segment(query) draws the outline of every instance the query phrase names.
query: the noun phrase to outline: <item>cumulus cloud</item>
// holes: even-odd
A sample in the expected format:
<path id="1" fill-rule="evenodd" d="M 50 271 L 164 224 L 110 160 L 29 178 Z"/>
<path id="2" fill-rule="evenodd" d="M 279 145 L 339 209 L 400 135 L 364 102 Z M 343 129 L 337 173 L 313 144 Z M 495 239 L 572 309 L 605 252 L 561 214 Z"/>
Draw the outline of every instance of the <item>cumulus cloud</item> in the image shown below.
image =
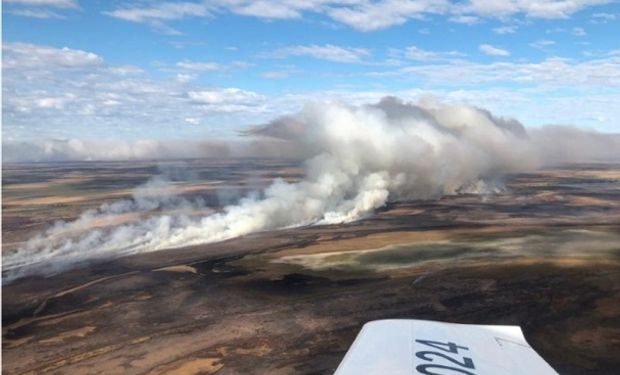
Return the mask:
<path id="1" fill-rule="evenodd" d="M 499 48 L 488 44 L 483 44 L 479 46 L 480 53 L 481 52 L 486 55 L 493 56 L 509 56 L 510 52 L 504 49 Z"/>
<path id="2" fill-rule="evenodd" d="M 403 90 L 396 92 L 347 89 L 312 92 L 292 92 L 268 95 L 241 87 L 205 86 L 195 79 L 207 68 L 214 68 L 209 61 L 181 60 L 182 66 L 165 66 L 164 77 L 153 77 L 138 67 L 109 65 L 99 54 L 78 49 L 50 47 L 24 43 L 4 43 L 3 48 L 3 135 L 5 139 L 31 138 L 33 133 L 42 138 L 90 138 L 94 136 L 140 139 L 146 131 L 156 132 L 158 136 L 172 128 L 181 137 L 205 136 L 207 129 L 210 136 L 232 136 L 241 127 L 301 108 L 304 102 L 318 97 L 360 103 L 368 102 L 389 94 L 398 94 L 413 101 L 425 87 L 433 86 L 435 92 L 443 96 L 473 89 L 467 85 L 517 83 L 524 87 L 502 93 L 502 101 L 483 101 L 485 94 L 479 92 L 469 98 L 470 102 L 514 115 L 524 113 L 541 115 L 541 122 L 579 123 L 599 126 L 600 121 L 587 119 L 606 118 L 601 124 L 609 127 L 616 116 L 618 97 L 610 92 L 620 85 L 620 54 L 610 51 L 595 58 L 576 60 L 550 57 L 538 62 L 505 62 L 475 63 L 456 51 L 429 51 L 416 46 L 390 50 L 390 57 L 397 59 L 398 65 L 376 64 L 365 60 L 360 62 L 370 68 L 354 73 L 369 86 L 384 77 L 402 77 L 421 90 Z M 570 97 L 551 90 L 532 100 L 539 101 L 537 106 L 527 105 L 527 100 L 511 101 L 511 107 L 501 106 L 511 97 L 520 94 L 530 96 L 548 88 L 558 90 L 565 87 L 583 91 Z M 292 74 L 304 74 L 302 69 L 284 64 L 281 69 L 263 73 L 264 78 L 284 78 Z M 549 100 L 560 95 L 565 104 L 560 111 L 546 111 L 544 120 L 540 112 L 550 106 Z M 242 65 L 238 62 L 220 63 L 225 72 Z M 198 125 L 189 126 L 185 118 L 193 118 Z M 597 99 L 606 96 L 604 105 Z"/>
<path id="3" fill-rule="evenodd" d="M 256 118 L 249 115 L 265 111 L 267 102 L 263 96 L 252 91 L 231 87 L 205 87 L 192 81 L 202 72 L 218 69 L 222 71 L 244 67 L 240 61 L 223 65 L 185 60 L 166 70 L 171 76 L 167 79 L 152 80 L 146 72 L 136 66 L 113 66 L 106 63 L 102 57 L 92 52 L 69 48 L 57 48 L 25 43 L 4 43 L 3 48 L 3 128 L 5 136 L 19 137 L 20 129 L 26 128 L 42 137 L 81 138 L 80 129 L 91 129 L 89 137 L 93 136 L 92 129 L 98 129 L 109 135 L 109 130 L 115 128 L 127 133 L 141 132 L 145 129 L 136 129 L 141 124 L 148 124 L 150 128 L 185 123 L 187 117 L 195 118 L 201 123 L 209 124 L 226 121 L 226 116 L 234 111 L 239 124 L 239 115 L 248 114 L 247 122 L 257 122 Z"/>
<path id="4" fill-rule="evenodd" d="M 22 71 L 26 69 L 33 70 L 45 68 L 53 70 L 66 69 L 85 68 L 103 65 L 103 58 L 91 52 L 87 52 L 82 50 L 67 48 L 56 48 L 37 45 L 26 43 L 3 43 L 3 69 L 12 70 L 20 70 Z"/>

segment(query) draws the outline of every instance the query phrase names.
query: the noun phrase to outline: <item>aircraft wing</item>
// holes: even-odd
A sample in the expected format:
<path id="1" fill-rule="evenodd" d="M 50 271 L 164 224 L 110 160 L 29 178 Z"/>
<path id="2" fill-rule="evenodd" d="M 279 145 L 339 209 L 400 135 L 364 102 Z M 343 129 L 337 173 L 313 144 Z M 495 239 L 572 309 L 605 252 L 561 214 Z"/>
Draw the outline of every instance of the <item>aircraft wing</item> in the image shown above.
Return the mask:
<path id="1" fill-rule="evenodd" d="M 553 368 L 528 345 L 519 326 L 479 325 L 458 324 L 419 320 L 378 320 L 365 324 L 336 371 L 335 375 L 409 375 L 413 374 L 430 375 L 521 375 L 525 374 L 548 375 L 557 375 Z"/>

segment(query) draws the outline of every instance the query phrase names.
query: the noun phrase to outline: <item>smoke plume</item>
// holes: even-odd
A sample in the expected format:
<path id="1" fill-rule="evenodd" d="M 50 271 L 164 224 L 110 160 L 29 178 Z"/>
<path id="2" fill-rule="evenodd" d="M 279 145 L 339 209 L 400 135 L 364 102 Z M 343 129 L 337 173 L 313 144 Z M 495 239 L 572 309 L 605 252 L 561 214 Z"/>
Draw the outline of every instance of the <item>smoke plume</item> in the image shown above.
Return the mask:
<path id="1" fill-rule="evenodd" d="M 79 161 L 153 160 L 205 158 L 244 157 L 301 157 L 293 145 L 276 139 L 256 141 L 249 139 L 230 141 L 189 141 L 169 140 L 165 141 L 148 139 L 132 141 L 106 140 L 54 139 L 28 141 L 3 141 L 3 162 L 13 163 L 34 162 Z"/>
<path id="2" fill-rule="evenodd" d="M 196 216 L 188 213 L 183 207 L 201 207 L 201 202 L 190 202 L 173 196 L 157 194 L 157 199 L 143 192 L 154 184 L 140 188 L 133 199 L 102 206 L 99 210 L 84 213 L 77 221 L 58 223 L 44 233 L 30 240 L 15 253 L 4 257 L 6 281 L 32 274 L 51 274 L 77 262 L 219 241 L 259 231 L 306 225 L 344 223 L 362 218 L 390 201 L 437 198 L 446 195 L 464 193 L 486 193 L 501 190 L 501 179 L 507 174 L 535 169 L 546 161 L 549 137 L 568 130 L 564 128 L 535 131 L 535 138 L 516 120 L 499 118 L 484 110 L 464 105 L 447 105 L 429 99 L 416 105 L 402 102 L 394 98 L 386 98 L 377 104 L 357 107 L 335 103 L 309 104 L 300 113 L 277 119 L 270 123 L 247 130 L 245 136 L 289 145 L 289 149 L 306 158 L 304 179 L 293 184 L 277 179 L 266 189 L 246 197 L 218 212 L 209 212 Z M 142 220 L 130 222 L 117 222 L 122 214 L 151 212 Z M 160 215 L 155 211 L 163 205 L 175 209 Z M 617 136 L 614 140 L 601 140 L 607 145 L 618 144 Z M 602 141 L 594 135 L 587 143 Z"/>

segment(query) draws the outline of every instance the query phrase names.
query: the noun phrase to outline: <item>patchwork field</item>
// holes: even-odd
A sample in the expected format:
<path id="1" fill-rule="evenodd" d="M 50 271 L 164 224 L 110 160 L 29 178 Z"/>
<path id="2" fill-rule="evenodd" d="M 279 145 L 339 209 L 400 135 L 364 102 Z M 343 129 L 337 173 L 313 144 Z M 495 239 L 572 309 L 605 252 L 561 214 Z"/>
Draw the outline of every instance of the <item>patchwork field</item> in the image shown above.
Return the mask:
<path id="1" fill-rule="evenodd" d="M 411 318 L 482 324 L 513 324 L 522 326 L 529 342 L 560 374 L 616 374 L 620 361 L 620 165 L 574 165 L 507 177 L 504 194 L 450 196 L 431 201 L 395 202 L 365 219 L 345 225 L 312 226 L 257 233 L 222 242 L 96 261 L 52 276 L 30 276 L 3 286 L 3 371 L 8 374 L 74 373 L 281 374 L 332 374 L 362 325 L 372 319 Z M 135 188 L 155 176 L 165 175 L 176 195 L 201 199 L 215 212 L 251 191 L 264 187 L 277 177 L 296 182 L 302 172 L 296 163 L 261 160 L 196 161 L 133 164 L 113 163 L 40 164 L 5 166 L 3 180 L 3 255 L 12 253 L 31 237 L 57 220 L 74 220 L 84 211 L 114 200 L 131 198 Z M 145 216 L 165 214 L 165 209 L 122 216 L 125 222 L 140 220 Z M 198 209 L 193 215 L 208 214 Z"/>

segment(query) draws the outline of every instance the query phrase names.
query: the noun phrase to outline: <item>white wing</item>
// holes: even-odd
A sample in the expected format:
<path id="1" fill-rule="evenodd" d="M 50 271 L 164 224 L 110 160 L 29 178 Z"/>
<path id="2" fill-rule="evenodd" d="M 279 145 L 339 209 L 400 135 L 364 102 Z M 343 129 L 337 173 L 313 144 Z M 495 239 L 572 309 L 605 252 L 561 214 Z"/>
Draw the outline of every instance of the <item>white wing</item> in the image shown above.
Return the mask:
<path id="1" fill-rule="evenodd" d="M 525 374 L 558 375 L 526 342 L 519 326 L 470 325 L 418 320 L 379 320 L 365 324 L 335 373 L 337 375 L 409 375 L 413 374 L 432 375 L 520 375 Z"/>

